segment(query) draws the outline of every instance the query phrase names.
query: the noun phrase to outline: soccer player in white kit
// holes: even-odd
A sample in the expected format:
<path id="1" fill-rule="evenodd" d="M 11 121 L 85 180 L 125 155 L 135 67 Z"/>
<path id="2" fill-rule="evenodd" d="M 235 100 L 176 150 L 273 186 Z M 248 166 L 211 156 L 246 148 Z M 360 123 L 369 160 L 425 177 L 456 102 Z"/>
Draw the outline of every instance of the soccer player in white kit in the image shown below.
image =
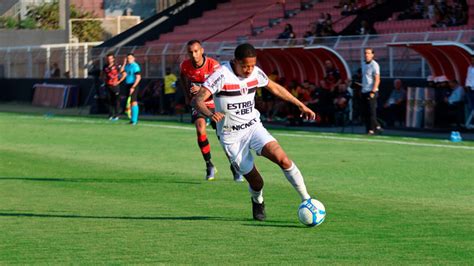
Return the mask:
<path id="1" fill-rule="evenodd" d="M 273 94 L 297 106 L 301 112 L 301 116 L 307 119 L 315 119 L 315 113 L 293 96 L 282 86 L 270 80 L 262 70 L 256 66 L 256 49 L 251 45 L 246 43 L 238 46 L 235 50 L 234 59 L 221 65 L 206 81 L 194 99 L 194 105 L 202 113 L 217 123 L 217 132 L 219 140 L 235 169 L 246 178 L 249 184 L 249 191 L 251 195 L 253 218 L 262 221 L 266 219 L 263 195 L 263 179 L 255 166 L 253 157 L 250 151 L 253 150 L 280 166 L 285 176 L 299 194 L 302 201 L 311 198 L 306 189 L 302 174 L 293 162 L 288 157 L 279 144 L 263 126 L 260 120 L 260 113 L 255 108 L 255 92 L 258 87 L 265 87 Z M 206 106 L 204 101 L 213 95 L 215 104 L 215 112 L 211 112 Z"/>

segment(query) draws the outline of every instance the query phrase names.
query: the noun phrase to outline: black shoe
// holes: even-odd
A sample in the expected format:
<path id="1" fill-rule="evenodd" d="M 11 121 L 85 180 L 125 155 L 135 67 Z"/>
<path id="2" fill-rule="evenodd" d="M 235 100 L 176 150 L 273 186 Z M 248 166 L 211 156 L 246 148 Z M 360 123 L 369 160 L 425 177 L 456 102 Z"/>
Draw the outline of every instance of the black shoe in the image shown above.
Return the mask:
<path id="1" fill-rule="evenodd" d="M 252 198 L 251 199 L 252 203 L 252 207 L 253 215 L 254 220 L 263 221 L 266 219 L 265 210 L 265 206 L 263 201 L 261 204 L 257 203 L 254 202 Z"/>

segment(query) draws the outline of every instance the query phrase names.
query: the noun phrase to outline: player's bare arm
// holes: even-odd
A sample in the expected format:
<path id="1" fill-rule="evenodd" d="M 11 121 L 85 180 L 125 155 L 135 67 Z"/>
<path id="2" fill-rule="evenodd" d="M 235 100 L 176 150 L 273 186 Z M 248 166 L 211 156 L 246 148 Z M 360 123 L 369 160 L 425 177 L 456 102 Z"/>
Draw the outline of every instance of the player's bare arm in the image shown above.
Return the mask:
<path id="1" fill-rule="evenodd" d="M 214 113 L 210 111 L 208 107 L 206 106 L 205 101 L 211 96 L 211 92 L 205 88 L 201 88 L 197 94 L 193 99 L 192 104 L 199 112 L 210 118 L 215 122 L 217 123 L 218 122 L 224 118 L 224 114 L 217 112 Z"/>
<path id="2" fill-rule="evenodd" d="M 121 78 L 118 80 L 117 85 L 121 84 L 125 79 L 127 76 L 126 72 L 124 71 L 122 71 L 121 74 Z"/>
<path id="3" fill-rule="evenodd" d="M 301 112 L 301 117 L 305 117 L 303 118 L 308 119 L 314 120 L 316 116 L 315 113 L 295 97 L 283 87 L 277 83 L 272 81 L 273 80 L 269 80 L 269 82 L 267 86 L 267 88 L 271 93 L 280 98 L 293 104 L 298 107 Z"/>
<path id="4" fill-rule="evenodd" d="M 190 83 L 187 78 L 182 71 L 181 73 L 180 71 L 180 82 L 181 88 L 183 92 L 185 98 L 185 102 L 188 106 L 191 102 L 190 101 L 190 97 L 188 89 L 188 87 Z"/>
<path id="5" fill-rule="evenodd" d="M 380 82 L 380 75 L 378 74 L 375 75 L 375 80 L 374 85 L 372 89 L 372 92 L 376 92 L 379 86 Z"/>

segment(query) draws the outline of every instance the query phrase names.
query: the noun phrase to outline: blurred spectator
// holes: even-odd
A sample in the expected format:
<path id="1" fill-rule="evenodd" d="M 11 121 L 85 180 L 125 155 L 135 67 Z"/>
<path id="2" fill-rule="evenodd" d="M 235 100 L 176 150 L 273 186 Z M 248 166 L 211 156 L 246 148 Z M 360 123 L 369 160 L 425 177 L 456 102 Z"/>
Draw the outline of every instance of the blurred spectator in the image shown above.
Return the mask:
<path id="1" fill-rule="evenodd" d="M 435 90 L 435 98 L 436 102 L 435 113 L 435 121 L 438 126 L 443 127 L 447 127 L 447 122 L 448 104 L 446 98 L 450 96 L 451 90 L 449 86 L 448 80 L 446 76 L 437 76 L 433 78 L 433 87 Z"/>
<path id="2" fill-rule="evenodd" d="M 345 82 L 341 82 L 338 86 L 338 87 L 334 95 L 333 103 L 334 117 L 335 125 L 341 125 L 341 126 L 345 125 L 345 124 L 349 117 L 350 107 L 350 101 L 352 97 L 347 85 Z"/>
<path id="3" fill-rule="evenodd" d="M 333 114 L 334 110 L 333 105 L 333 94 L 329 91 L 320 87 L 316 87 L 312 94 L 312 102 L 309 106 L 318 116 L 319 120 L 318 121 L 320 124 L 325 125 L 332 124 L 334 116 Z"/>
<path id="4" fill-rule="evenodd" d="M 51 78 L 51 67 L 46 67 L 45 70 L 44 75 L 43 77 L 47 79 L 50 78 Z"/>
<path id="5" fill-rule="evenodd" d="M 449 96 L 445 98 L 445 102 L 449 103 L 448 104 L 448 121 L 454 121 L 458 130 L 464 122 L 464 91 L 463 87 L 458 84 L 457 80 L 453 80 L 448 83 L 452 91 Z"/>
<path id="6" fill-rule="evenodd" d="M 326 15 L 323 11 L 322 13 L 321 11 L 319 19 L 314 23 L 315 27 L 315 29 L 314 31 L 316 36 L 321 36 L 321 34 L 326 23 L 327 17 L 326 19 Z"/>
<path id="7" fill-rule="evenodd" d="M 305 33 L 303 37 L 307 43 L 312 42 L 315 37 L 334 36 L 336 35 L 336 32 L 333 30 L 332 25 L 333 25 L 332 18 L 331 14 L 327 13 L 320 13 L 320 17 L 319 18 L 316 22 L 312 23 L 309 24 L 310 28 L 310 30 Z"/>
<path id="8" fill-rule="evenodd" d="M 294 33 L 293 28 L 291 24 L 286 24 L 285 27 L 284 31 L 281 33 L 279 35 L 277 39 L 294 39 L 296 38 L 296 34 Z"/>
<path id="9" fill-rule="evenodd" d="M 342 0 L 341 2 L 340 0 L 339 6 L 342 8 L 341 15 L 346 16 L 351 15 L 357 13 L 358 8 L 358 4 L 357 1 L 353 0 Z"/>
<path id="10" fill-rule="evenodd" d="M 406 107 L 406 91 L 400 79 L 396 79 L 394 82 L 394 87 L 389 97 L 385 103 L 383 107 L 382 113 L 382 117 L 386 122 L 388 126 L 394 126 L 395 122 L 399 122 L 402 126 L 404 119 Z"/>
<path id="11" fill-rule="evenodd" d="M 416 0 L 418 1 L 413 1 L 412 5 L 406 10 L 400 14 L 399 15 L 397 19 L 399 20 L 412 19 L 422 19 L 424 15 L 424 4 L 422 0 Z"/>
<path id="12" fill-rule="evenodd" d="M 160 109 L 160 98 L 161 94 L 162 82 L 159 80 L 152 80 L 154 81 L 150 81 L 144 89 L 140 91 L 138 96 L 140 100 L 140 101 L 143 105 L 143 110 L 145 113 L 152 114 L 158 114 Z"/>
<path id="13" fill-rule="evenodd" d="M 53 63 L 50 71 L 50 77 L 53 78 L 60 78 L 61 76 L 61 72 L 59 68 L 58 63 Z"/>
<path id="14" fill-rule="evenodd" d="M 165 109 L 164 110 L 166 114 L 174 114 L 175 100 L 176 93 L 177 89 L 176 90 L 177 79 L 176 75 L 172 73 L 170 68 L 166 68 L 166 74 L 164 78 L 164 105 Z"/>
<path id="15" fill-rule="evenodd" d="M 261 105 L 266 117 L 267 122 L 268 121 L 272 121 L 273 119 L 273 109 L 275 101 L 275 98 L 273 94 L 266 89 L 262 89 L 261 96 L 261 101 L 262 101 Z M 267 77 L 271 80 L 278 83 L 279 80 L 278 71 L 275 70 Z"/>
<path id="16" fill-rule="evenodd" d="M 352 88 L 352 118 L 353 122 L 361 122 L 361 100 L 362 78 L 362 69 L 358 68 L 356 72 L 352 77 L 352 82 L 350 87 Z"/>
<path id="17" fill-rule="evenodd" d="M 316 36 L 315 32 L 314 32 L 311 30 L 310 31 L 306 31 L 304 35 L 303 36 L 304 40 L 306 44 L 311 43 L 312 43 Z M 313 27 L 310 28 L 312 29 Z"/>
<path id="18" fill-rule="evenodd" d="M 327 90 L 332 93 L 335 89 L 341 82 L 340 72 L 339 71 L 330 60 L 326 60 L 325 63 L 325 75 L 323 80 L 321 80 L 320 85 L 323 89 Z"/>
<path id="19" fill-rule="evenodd" d="M 434 18 L 435 22 L 431 27 L 442 27 L 457 26 L 466 24 L 468 20 L 468 6 L 466 0 L 455 0 L 452 6 L 448 6 L 445 1 L 439 1 L 435 3 L 434 10 Z"/>
<path id="20" fill-rule="evenodd" d="M 287 117 L 290 125 L 300 125 L 302 121 L 300 117 L 300 113 L 299 109 L 295 106 L 286 102 L 285 102 L 288 113 Z M 300 100 L 305 96 L 302 94 L 303 90 L 302 86 L 295 80 L 292 80 L 289 84 L 288 89 L 291 94 L 295 97 Z"/>
<path id="21" fill-rule="evenodd" d="M 369 35 L 377 34 L 376 31 L 372 25 L 370 24 L 365 20 L 364 19 L 361 23 L 360 29 L 357 32 L 358 35 L 364 35 L 371 34 Z"/>
<path id="22" fill-rule="evenodd" d="M 435 1 L 433 0 L 431 0 L 426 9 L 426 12 L 424 17 L 430 19 L 434 19 L 435 15 Z"/>
<path id="23" fill-rule="evenodd" d="M 308 80 L 305 80 L 301 85 L 297 87 L 297 91 L 298 99 L 306 105 L 310 104 L 312 101 L 312 89 Z"/>

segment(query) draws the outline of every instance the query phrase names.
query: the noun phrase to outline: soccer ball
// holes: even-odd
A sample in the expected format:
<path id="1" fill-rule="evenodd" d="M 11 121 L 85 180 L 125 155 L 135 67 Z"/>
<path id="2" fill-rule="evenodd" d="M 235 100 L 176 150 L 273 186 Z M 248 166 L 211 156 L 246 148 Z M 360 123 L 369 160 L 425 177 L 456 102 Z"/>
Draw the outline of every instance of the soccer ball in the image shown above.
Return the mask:
<path id="1" fill-rule="evenodd" d="M 320 225 L 324 221 L 326 214 L 325 208 L 323 204 L 319 201 L 315 199 L 309 199 L 304 201 L 300 204 L 300 205 L 298 209 L 298 217 L 300 222 L 305 225 L 311 227 Z"/>

